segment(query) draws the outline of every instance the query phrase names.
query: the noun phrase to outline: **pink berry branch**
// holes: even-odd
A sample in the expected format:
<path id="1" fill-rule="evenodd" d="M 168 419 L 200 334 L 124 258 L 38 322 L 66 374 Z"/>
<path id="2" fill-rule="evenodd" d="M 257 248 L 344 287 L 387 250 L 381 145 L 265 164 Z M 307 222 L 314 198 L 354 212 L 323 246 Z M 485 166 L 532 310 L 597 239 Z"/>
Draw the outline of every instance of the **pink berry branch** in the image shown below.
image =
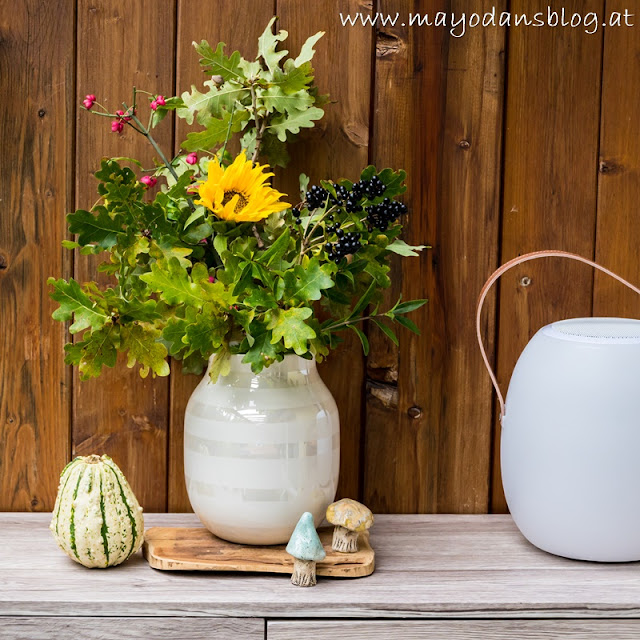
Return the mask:
<path id="1" fill-rule="evenodd" d="M 130 108 L 126 103 L 123 103 L 124 110 L 119 109 L 112 113 L 103 105 L 97 102 L 95 94 L 87 94 L 82 102 L 85 109 L 96 115 L 113 119 L 111 125 L 111 131 L 115 133 L 122 133 L 126 124 L 148 140 L 174 179 L 178 180 L 178 175 L 151 133 L 151 125 L 153 113 L 158 107 L 166 104 L 164 96 L 151 94 L 145 91 L 139 90 L 133 87 L 133 104 Z M 151 96 L 150 107 L 151 111 L 148 126 L 144 126 L 137 116 L 137 96 L 140 92 Z M 139 180 L 148 187 L 154 186 L 157 181 L 155 177 L 145 176 Z M 195 164 L 198 157 L 187 159 L 188 164 Z M 102 111 L 93 110 L 94 105 L 100 107 Z"/>
<path id="2" fill-rule="evenodd" d="M 158 94 L 153 94 L 133 87 L 133 98 L 131 107 L 123 102 L 124 111 L 120 109 L 112 113 L 103 105 L 97 102 L 95 94 L 87 94 L 82 102 L 84 108 L 95 115 L 112 118 L 111 131 L 115 133 L 122 133 L 126 124 L 146 138 L 156 152 L 163 163 L 174 179 L 178 181 L 179 177 L 172 164 L 167 158 L 151 133 L 153 115 L 159 106 L 166 106 L 165 96 Z M 151 97 L 150 104 L 150 115 L 146 128 L 137 116 L 137 94 L 145 94 Z M 147 188 L 151 188 L 157 184 L 157 177 L 144 175 L 140 178 L 140 182 Z M 198 163 L 197 153 L 189 153 L 185 160 L 190 166 Z M 193 212 L 195 208 L 192 198 L 186 197 L 189 207 Z M 94 105 L 100 107 L 102 111 L 93 110 Z"/>

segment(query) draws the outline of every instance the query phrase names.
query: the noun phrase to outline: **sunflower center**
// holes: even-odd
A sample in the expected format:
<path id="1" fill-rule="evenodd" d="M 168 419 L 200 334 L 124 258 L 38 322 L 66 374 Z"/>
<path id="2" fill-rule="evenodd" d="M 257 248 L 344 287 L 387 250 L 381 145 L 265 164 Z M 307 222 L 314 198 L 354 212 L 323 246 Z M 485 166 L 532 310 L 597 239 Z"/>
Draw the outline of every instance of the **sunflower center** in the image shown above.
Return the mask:
<path id="1" fill-rule="evenodd" d="M 228 190 L 230 191 L 225 191 L 222 201 L 222 206 L 223 206 L 230 202 L 236 195 L 239 196 L 236 204 L 234 208 L 234 213 L 238 213 L 244 209 L 247 205 L 249 201 L 247 197 L 241 192 L 233 190 Z"/>

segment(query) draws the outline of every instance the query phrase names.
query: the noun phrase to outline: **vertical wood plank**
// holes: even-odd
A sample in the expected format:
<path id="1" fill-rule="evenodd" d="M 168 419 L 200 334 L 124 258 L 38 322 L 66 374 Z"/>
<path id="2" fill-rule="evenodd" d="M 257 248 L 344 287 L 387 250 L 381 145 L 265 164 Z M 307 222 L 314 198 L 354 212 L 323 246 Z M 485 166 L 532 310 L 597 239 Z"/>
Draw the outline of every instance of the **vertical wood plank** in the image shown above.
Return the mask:
<path id="1" fill-rule="evenodd" d="M 596 260 L 634 283 L 640 282 L 640 266 L 637 249 L 640 244 L 640 227 L 638 215 L 638 202 L 640 198 L 640 122 L 637 115 L 640 111 L 640 42 L 634 28 L 621 27 L 605 29 L 603 69 L 598 205 L 596 248 Z M 640 302 L 638 296 L 604 275 L 595 274 L 593 315 L 632 317 L 640 317 Z M 623 12 L 630 7 L 618 0 L 607 1 L 607 12 Z"/>
<path id="2" fill-rule="evenodd" d="M 240 0 L 233 2 L 178 0 L 176 90 L 178 94 L 189 90 L 192 84 L 200 89 L 205 78 L 198 63 L 198 56 L 192 46 L 192 42 L 206 39 L 214 48 L 219 41 L 225 42 L 227 55 L 237 49 L 247 58 L 254 59 L 257 52 L 257 39 L 275 13 L 275 3 L 270 0 L 258 3 L 253 0 Z M 168 476 L 168 511 L 182 512 L 191 510 L 184 479 L 183 440 L 184 414 L 189 397 L 200 380 L 198 376 L 181 374 L 180 362 L 172 362 Z M 190 128 L 177 118 L 175 152 L 179 153 L 179 145 L 185 138 Z M 242 29 L 237 28 L 241 19 Z"/>
<path id="3" fill-rule="evenodd" d="M 594 35 L 586 34 L 582 28 L 511 27 L 509 41 L 502 238 L 501 258 L 504 262 L 520 254 L 539 249 L 563 249 L 593 258 L 595 247 L 596 199 L 602 46 L 602 29 Z M 589 269 L 565 260 L 554 259 L 518 266 L 503 277 L 500 292 L 498 381 L 505 392 L 517 358 L 532 335 L 543 325 L 558 319 L 591 314 L 593 274 Z M 496 420 L 492 511 L 507 510 L 501 484 L 499 458 L 499 426 Z M 566 13 L 596 11 L 602 23 L 604 0 L 573 1 L 563 3 Z M 546 11 L 547 3 L 542 0 L 528 1 L 512 0 L 511 12 Z"/>
<path id="4" fill-rule="evenodd" d="M 393 303 L 400 289 L 405 299 L 429 297 L 429 303 L 411 316 L 423 333 L 420 337 L 401 330 L 398 354 L 372 333 L 372 354 L 367 365 L 370 378 L 380 378 L 374 368 L 382 366 L 386 383 L 370 383 L 367 398 L 367 422 L 364 479 L 364 499 L 376 512 L 423 512 L 436 510 L 438 501 L 438 462 L 442 404 L 445 321 L 440 273 L 440 186 L 444 120 L 447 40 L 444 29 L 411 27 L 397 20 L 395 26 L 378 27 L 376 37 L 375 100 L 371 159 L 375 165 L 407 169 L 409 187 L 404 199 L 410 208 L 405 224 L 404 238 L 409 243 L 434 245 L 418 258 L 396 261 L 392 275 L 395 285 L 386 297 L 386 303 Z M 449 8 L 446 0 L 431 0 L 424 2 L 380 0 L 376 10 L 383 14 L 399 14 L 404 17 L 415 11 L 434 13 Z M 397 385 L 389 384 L 396 377 Z"/>
<path id="5" fill-rule="evenodd" d="M 386 88 L 377 87 L 381 102 L 375 113 L 374 147 L 383 155 L 394 148 L 394 138 L 411 139 L 407 131 L 385 133 L 384 122 L 396 120 L 418 130 L 426 123 L 444 122 L 444 139 L 424 141 L 409 160 L 409 196 L 414 213 L 423 220 L 420 228 L 409 215 L 407 234 L 424 229 L 409 240 L 415 243 L 429 241 L 434 247 L 422 257 L 423 263 L 402 261 L 403 297 L 429 297 L 430 301 L 419 324 L 424 333 L 420 339 L 402 334 L 399 364 L 390 347 L 375 340 L 376 349 L 369 361 L 369 375 L 387 383 L 398 380 L 397 387 L 376 383 L 369 384 L 367 459 L 367 498 L 381 510 L 397 511 L 399 501 L 405 511 L 483 512 L 487 509 L 491 445 L 491 403 L 488 384 L 478 384 L 483 368 L 475 343 L 473 320 L 475 299 L 484 279 L 497 262 L 499 222 L 501 133 L 503 112 L 504 56 L 504 31 L 497 28 L 470 30 L 463 38 L 449 38 L 447 51 L 443 42 L 429 44 L 429 51 L 414 44 L 413 67 L 418 73 L 423 66 L 447 63 L 446 94 L 429 91 L 433 115 L 425 118 L 421 108 L 405 116 L 399 110 L 389 113 L 388 94 L 411 96 L 414 89 L 405 79 L 408 74 L 396 58 L 406 45 L 385 33 L 379 34 L 377 76 Z M 467 3 L 451 2 L 450 11 L 489 12 L 495 3 L 481 2 Z M 483 330 L 493 338 L 495 301 L 491 301 Z M 440 76 L 421 81 L 442 88 L 444 70 L 439 70 Z M 385 464 L 391 441 L 394 455 Z M 504 2 L 495 7 L 498 12 L 505 8 Z M 421 149 L 428 159 L 419 161 Z M 435 125 L 431 135 L 437 135 L 439 128 Z M 438 113 L 445 99 L 445 111 Z M 431 183 L 422 175 L 431 174 Z"/>
<path id="6" fill-rule="evenodd" d="M 314 59 L 315 81 L 321 93 L 329 93 L 332 103 L 325 107 L 325 116 L 312 131 L 301 135 L 303 140 L 291 146 L 291 162 L 282 185 L 285 192 L 297 195 L 299 191 L 298 175 L 304 171 L 314 184 L 320 179 L 358 178 L 362 169 L 368 165 L 369 125 L 373 31 L 370 26 L 341 27 L 337 11 L 370 14 L 372 1 L 346 0 L 338 4 L 329 0 L 310 3 L 303 0 L 277 0 L 278 26 L 289 31 L 288 50 L 297 52 L 306 38 L 321 30 L 326 32 L 317 45 Z M 356 498 L 360 497 L 360 478 L 364 372 L 364 359 L 359 339 L 352 333 L 344 336 L 344 342 L 320 367 L 320 374 L 335 398 L 340 412 L 341 432 L 341 459 L 338 497 L 346 496 Z"/>
<path id="7" fill-rule="evenodd" d="M 165 511 L 167 504 L 166 477 L 167 459 L 168 379 L 141 379 L 136 369 L 128 370 L 123 359 L 119 359 L 116 369 L 104 371 L 98 380 L 81 382 L 75 371 L 74 382 L 74 406 L 73 449 L 75 454 L 108 453 L 121 467 L 143 507 L 148 511 Z M 150 92 L 172 95 L 173 89 L 175 5 L 174 0 L 127 2 L 123 0 L 78 0 L 78 21 L 77 100 L 92 92 L 109 109 L 119 108 L 124 100 L 130 105 L 132 85 Z M 139 158 L 147 168 L 153 166 L 154 152 L 145 139 L 128 127 L 122 135 L 111 133 L 109 120 L 80 112 L 77 119 L 76 206 L 89 207 L 96 199 L 96 182 L 92 174 L 99 166 L 99 159 L 104 156 L 129 156 Z M 98 261 L 79 256 L 76 262 L 76 278 L 82 282 L 95 278 Z M 157 132 L 158 143 L 165 149 L 172 148 L 172 131 L 169 123 Z M 141 106 L 140 112 L 146 117 L 146 106 Z"/>
<path id="8" fill-rule="evenodd" d="M 69 457 L 71 375 L 63 362 L 66 327 L 50 319 L 54 304 L 48 298 L 47 276 L 70 276 L 73 257 L 60 246 L 66 230 L 65 213 L 73 204 L 73 168 L 72 164 L 74 103 L 74 47 L 75 10 L 73 0 L 47 3 L 29 0 L 21 3 L 1 3 L 0 8 L 0 94 L 4 97 L 0 115 L 0 138 L 3 142 L 0 157 L 0 510 L 51 510 L 55 499 L 59 474 Z"/>
<path id="9" fill-rule="evenodd" d="M 474 321 L 477 296 L 486 278 L 495 268 L 499 259 L 502 136 L 503 120 L 505 30 L 498 27 L 471 28 L 463 38 L 449 38 L 445 127 L 439 243 L 440 282 L 445 320 L 445 356 L 443 361 L 442 398 L 438 475 L 439 479 L 437 511 L 442 512 L 471 513 L 486 512 L 489 504 L 493 407 L 490 384 L 476 342 Z M 507 2 L 454 0 L 451 4 L 451 11 L 484 14 L 494 8 L 498 14 L 507 9 Z M 487 341 L 493 344 L 495 335 L 495 296 L 487 302 L 483 328 Z"/>

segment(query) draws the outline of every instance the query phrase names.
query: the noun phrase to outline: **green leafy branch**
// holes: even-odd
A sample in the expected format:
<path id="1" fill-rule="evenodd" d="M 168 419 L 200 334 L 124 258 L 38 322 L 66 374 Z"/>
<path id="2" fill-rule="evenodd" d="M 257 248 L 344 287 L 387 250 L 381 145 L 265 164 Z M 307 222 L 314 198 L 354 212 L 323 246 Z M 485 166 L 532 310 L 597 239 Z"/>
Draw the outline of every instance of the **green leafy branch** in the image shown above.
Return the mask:
<path id="1" fill-rule="evenodd" d="M 193 86 L 190 92 L 184 92 L 181 97 L 162 108 L 162 113 L 175 109 L 178 116 L 191 125 L 195 122 L 205 127 L 202 131 L 189 133 L 183 147 L 187 152 L 212 151 L 228 138 L 228 132 L 241 135 L 241 146 L 255 163 L 262 155 L 271 166 L 286 166 L 289 159 L 285 144 L 292 142 L 302 129 L 309 129 L 325 114 L 322 108 L 328 97 L 319 95 L 313 84 L 314 74 L 311 62 L 315 52 L 314 46 L 325 32 L 319 32 L 308 38 L 295 58 L 286 58 L 288 51 L 278 48 L 289 37 L 285 30 L 273 33 L 274 17 L 259 38 L 258 54 L 255 60 L 249 62 L 236 50 L 229 56 L 224 54 L 225 44 L 220 42 L 215 50 L 205 40 L 193 44 L 200 56 L 200 64 L 210 78 L 204 82 L 204 91 Z M 216 151 L 223 162 L 225 145 Z"/>

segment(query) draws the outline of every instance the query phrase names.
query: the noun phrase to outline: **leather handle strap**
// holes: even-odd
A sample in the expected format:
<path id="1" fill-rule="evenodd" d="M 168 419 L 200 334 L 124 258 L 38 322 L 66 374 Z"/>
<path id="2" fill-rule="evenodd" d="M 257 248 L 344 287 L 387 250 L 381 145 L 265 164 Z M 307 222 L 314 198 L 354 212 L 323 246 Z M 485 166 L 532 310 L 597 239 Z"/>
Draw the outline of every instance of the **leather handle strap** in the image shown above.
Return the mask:
<path id="1" fill-rule="evenodd" d="M 512 268 L 527 261 L 548 257 L 558 257 L 567 258 L 584 263 L 610 276 L 640 295 L 640 289 L 606 268 L 590 260 L 579 255 L 564 251 L 556 250 L 543 250 L 522 255 L 507 262 L 496 270 L 488 279 L 481 290 L 477 305 L 476 320 L 476 334 L 483 360 L 498 398 L 500 406 L 500 421 L 505 417 L 505 401 L 498 384 L 496 376 L 489 362 L 484 345 L 481 330 L 481 315 L 486 297 L 491 287 L 501 276 Z"/>

